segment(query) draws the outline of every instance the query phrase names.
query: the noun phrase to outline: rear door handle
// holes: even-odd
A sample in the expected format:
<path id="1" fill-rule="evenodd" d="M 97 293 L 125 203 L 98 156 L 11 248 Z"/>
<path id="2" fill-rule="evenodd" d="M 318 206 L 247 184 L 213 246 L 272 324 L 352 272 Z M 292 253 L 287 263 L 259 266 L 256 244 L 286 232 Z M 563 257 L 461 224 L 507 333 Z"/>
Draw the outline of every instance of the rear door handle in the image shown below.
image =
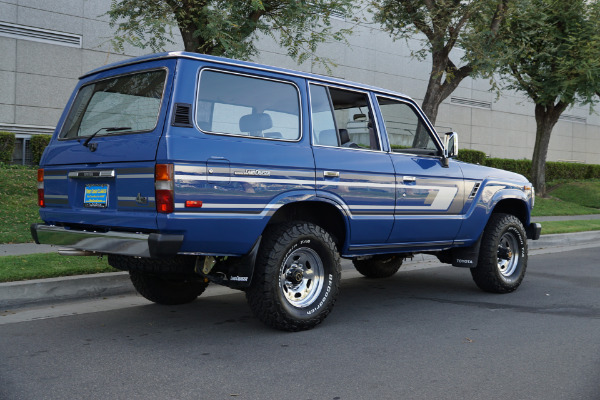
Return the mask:
<path id="1" fill-rule="evenodd" d="M 324 171 L 323 174 L 324 177 L 339 177 L 339 175 L 340 175 L 338 171 Z"/>
<path id="2" fill-rule="evenodd" d="M 416 177 L 412 176 L 403 176 L 403 182 L 408 183 L 412 183 L 416 182 Z"/>

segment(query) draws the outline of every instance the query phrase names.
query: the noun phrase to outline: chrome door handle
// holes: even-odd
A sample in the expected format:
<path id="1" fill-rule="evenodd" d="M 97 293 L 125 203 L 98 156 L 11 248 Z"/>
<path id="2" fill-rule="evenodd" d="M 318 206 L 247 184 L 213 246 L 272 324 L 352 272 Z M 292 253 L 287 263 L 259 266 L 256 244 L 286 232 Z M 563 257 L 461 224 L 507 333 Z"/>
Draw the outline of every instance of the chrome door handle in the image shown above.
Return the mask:
<path id="1" fill-rule="evenodd" d="M 403 176 L 403 182 L 416 182 L 416 177 L 412 176 Z"/>
<path id="2" fill-rule="evenodd" d="M 339 177 L 339 175 L 340 175 L 338 171 L 324 171 L 323 174 L 324 177 Z"/>

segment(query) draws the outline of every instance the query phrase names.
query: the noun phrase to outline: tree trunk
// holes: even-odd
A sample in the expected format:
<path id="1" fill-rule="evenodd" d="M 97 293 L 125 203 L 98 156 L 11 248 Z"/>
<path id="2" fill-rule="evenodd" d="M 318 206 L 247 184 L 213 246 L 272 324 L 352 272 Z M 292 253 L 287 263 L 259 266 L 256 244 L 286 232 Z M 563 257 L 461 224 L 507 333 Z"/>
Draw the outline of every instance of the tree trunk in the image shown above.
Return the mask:
<path id="1" fill-rule="evenodd" d="M 442 96 L 442 85 L 441 83 L 443 74 L 446 64 L 443 56 L 438 55 L 434 53 L 432 56 L 432 67 L 427 88 L 422 105 L 422 110 L 428 118 L 432 125 L 435 125 L 439 106 L 444 99 Z M 423 148 L 428 144 L 429 136 L 425 129 L 418 129 L 412 146 L 414 148 Z"/>
<path id="2" fill-rule="evenodd" d="M 435 125 L 440 104 L 457 88 L 461 81 L 472 73 L 472 66 L 469 64 L 457 69 L 450 60 L 447 49 L 432 52 L 432 69 L 430 75 L 427 90 L 422 105 L 422 109 L 428 118 L 432 125 Z M 423 129 L 418 131 L 414 141 L 413 147 L 422 148 L 426 146 L 429 138 L 427 132 Z"/>
<path id="3" fill-rule="evenodd" d="M 532 159 L 532 168 L 531 172 L 532 182 L 538 195 L 542 196 L 546 196 L 546 182 L 545 171 L 547 154 L 552 131 L 560 116 L 567 106 L 565 103 L 559 102 L 557 105 L 547 106 L 536 104 L 535 108 L 536 128 L 536 139 Z"/>

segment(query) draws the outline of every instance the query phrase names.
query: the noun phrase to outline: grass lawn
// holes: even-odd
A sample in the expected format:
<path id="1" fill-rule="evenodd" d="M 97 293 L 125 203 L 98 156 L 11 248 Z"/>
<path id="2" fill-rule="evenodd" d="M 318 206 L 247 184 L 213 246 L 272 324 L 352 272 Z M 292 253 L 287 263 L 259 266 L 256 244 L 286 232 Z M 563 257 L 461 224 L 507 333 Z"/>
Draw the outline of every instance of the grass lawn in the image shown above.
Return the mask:
<path id="1" fill-rule="evenodd" d="M 62 256 L 56 253 L 49 254 L 36 254 L 20 256 L 4 256 L 0 257 L 0 282 L 6 282 L 75 275 L 88 274 L 107 272 L 116 272 L 117 270 L 109 266 L 106 258 L 92 257 Z"/>
<path id="2" fill-rule="evenodd" d="M 585 180 L 587 181 L 555 182 L 549 183 L 548 197 L 544 198 L 536 197 L 536 202 L 532 214 L 534 216 L 550 216 L 573 215 L 600 214 L 600 180 Z"/>
<path id="3" fill-rule="evenodd" d="M 542 234 L 568 233 L 577 232 L 600 230 L 600 220 L 582 220 L 578 221 L 552 221 L 542 222 Z"/>
<path id="4" fill-rule="evenodd" d="M 29 168 L 10 168 L 0 167 L 0 197 L 2 206 L 0 208 L 0 243 L 19 243 L 32 242 L 31 235 L 29 229 L 30 223 L 41 222 L 38 214 L 36 181 L 37 173 L 37 169 Z"/>

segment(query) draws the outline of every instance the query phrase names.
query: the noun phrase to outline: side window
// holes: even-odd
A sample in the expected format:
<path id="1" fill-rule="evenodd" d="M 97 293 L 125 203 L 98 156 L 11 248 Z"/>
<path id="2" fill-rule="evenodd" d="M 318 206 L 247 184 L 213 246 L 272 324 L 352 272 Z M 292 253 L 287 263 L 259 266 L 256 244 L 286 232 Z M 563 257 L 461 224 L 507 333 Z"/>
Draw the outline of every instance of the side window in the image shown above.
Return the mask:
<path id="1" fill-rule="evenodd" d="M 314 143 L 322 145 L 379 150 L 380 148 L 372 116 L 368 94 L 364 93 L 311 84 L 311 93 Z"/>
<path id="2" fill-rule="evenodd" d="M 300 138 L 300 108 L 298 91 L 294 85 L 282 82 L 208 70 L 201 71 L 196 111 L 196 121 L 199 128 L 205 132 L 221 134 L 288 140 L 296 140 Z"/>
<path id="3" fill-rule="evenodd" d="M 327 89 L 325 87 L 311 84 L 310 86 L 311 106 L 312 123 L 313 131 L 313 143 L 326 146 L 339 146 L 340 144 L 339 137 L 337 132 Z"/>
<path id="4" fill-rule="evenodd" d="M 393 151 L 400 151 L 404 149 L 411 149 L 432 150 L 431 155 L 437 154 L 438 149 L 429 131 L 419 116 L 409 104 L 383 97 L 378 97 L 378 102 L 385 125 L 389 140 Z"/>

